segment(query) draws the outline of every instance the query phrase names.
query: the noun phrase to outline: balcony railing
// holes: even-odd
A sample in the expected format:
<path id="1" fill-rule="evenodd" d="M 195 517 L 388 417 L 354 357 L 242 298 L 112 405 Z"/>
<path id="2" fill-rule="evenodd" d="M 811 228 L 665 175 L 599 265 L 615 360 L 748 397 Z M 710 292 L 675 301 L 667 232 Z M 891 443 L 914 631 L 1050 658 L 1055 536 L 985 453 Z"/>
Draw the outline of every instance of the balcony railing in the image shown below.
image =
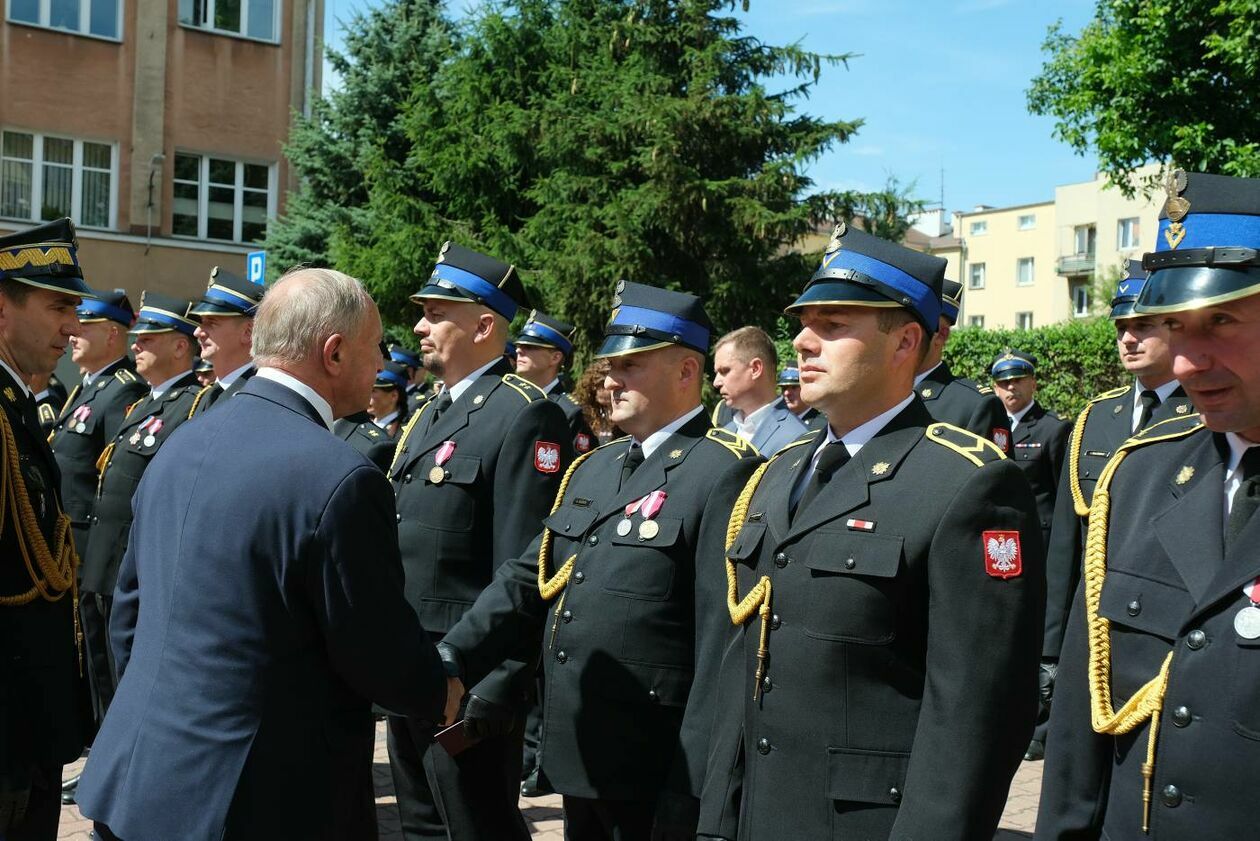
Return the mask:
<path id="1" fill-rule="evenodd" d="M 1090 274 L 1095 271 L 1096 263 L 1096 256 L 1093 252 L 1069 255 L 1058 257 L 1056 268 L 1057 274 L 1067 276 L 1076 276 Z"/>

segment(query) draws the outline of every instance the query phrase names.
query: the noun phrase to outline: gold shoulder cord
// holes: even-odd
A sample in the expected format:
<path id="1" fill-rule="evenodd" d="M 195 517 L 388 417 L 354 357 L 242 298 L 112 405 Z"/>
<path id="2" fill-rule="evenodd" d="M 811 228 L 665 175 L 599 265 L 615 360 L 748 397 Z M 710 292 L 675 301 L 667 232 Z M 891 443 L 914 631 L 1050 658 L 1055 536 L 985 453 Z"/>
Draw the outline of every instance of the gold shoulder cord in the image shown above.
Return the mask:
<path id="1" fill-rule="evenodd" d="M 544 526 L 538 554 L 538 583 L 539 591 L 545 601 L 550 601 L 564 589 L 568 582 L 576 559 L 576 555 L 570 556 L 553 577 L 548 571 L 551 565 L 552 533 L 550 529 Z M 577 457 L 568 468 L 563 477 L 550 513 L 553 516 L 561 506 L 571 478 L 580 464 L 598 450 L 592 450 Z"/>
<path id="2" fill-rule="evenodd" d="M 204 387 L 198 391 L 191 406 L 186 419 L 191 419 L 195 414 L 199 404 L 206 393 L 213 389 L 214 385 L 212 384 Z"/>
<path id="3" fill-rule="evenodd" d="M 735 562 L 728 555 L 744 523 L 751 500 L 772 460 L 760 465 L 751 476 L 734 504 L 727 527 L 726 540 L 727 607 L 733 625 L 739 626 L 745 624 L 757 611 L 761 618 L 760 636 L 753 696 L 754 700 L 758 699 L 768 657 L 768 643 L 772 590 L 771 577 L 764 575 L 742 600 L 738 600 L 738 582 Z"/>
<path id="4" fill-rule="evenodd" d="M 71 519 L 59 510 L 51 549 L 42 534 L 20 471 L 16 440 L 6 413 L 0 411 L 0 432 L 7 468 L 0 471 L 0 534 L 4 530 L 7 516 L 12 516 L 17 544 L 33 586 L 24 593 L 0 596 L 0 608 L 27 605 L 38 597 L 50 602 L 60 601 L 68 592 L 72 594 L 74 633 L 78 655 L 79 675 L 83 675 L 82 632 L 79 622 L 79 603 L 76 576 L 79 561 L 71 536 Z"/>
<path id="5" fill-rule="evenodd" d="M 1168 653 L 1157 675 L 1140 688 L 1117 712 L 1114 708 L 1111 693 L 1110 621 L 1099 615 L 1100 597 L 1106 573 L 1107 536 L 1110 502 L 1110 485 L 1116 471 L 1129 452 L 1145 444 L 1182 437 L 1200 428 L 1201 424 L 1174 434 L 1125 441 L 1107 464 L 1097 483 L 1090 510 L 1084 561 L 1085 606 L 1089 654 L 1088 675 L 1091 704 L 1091 725 L 1096 733 L 1122 736 L 1150 720 L 1146 760 L 1141 767 L 1143 781 L 1143 833 L 1148 833 L 1152 783 L 1159 724 L 1173 652 Z"/>
<path id="6" fill-rule="evenodd" d="M 1090 513 L 1090 505 L 1085 501 L 1080 482 L 1079 469 L 1080 453 L 1086 421 L 1093 406 L 1092 402 L 1086 404 L 1080 413 L 1073 427 L 1070 437 L 1068 459 L 1070 492 L 1073 500 L 1075 513 L 1079 517 L 1087 517 Z"/>
<path id="7" fill-rule="evenodd" d="M 433 400 L 426 400 L 411 418 L 405 426 L 396 444 L 394 458 L 387 473 L 387 476 L 392 474 L 405 447 L 411 433 L 414 427 L 430 404 Z"/>

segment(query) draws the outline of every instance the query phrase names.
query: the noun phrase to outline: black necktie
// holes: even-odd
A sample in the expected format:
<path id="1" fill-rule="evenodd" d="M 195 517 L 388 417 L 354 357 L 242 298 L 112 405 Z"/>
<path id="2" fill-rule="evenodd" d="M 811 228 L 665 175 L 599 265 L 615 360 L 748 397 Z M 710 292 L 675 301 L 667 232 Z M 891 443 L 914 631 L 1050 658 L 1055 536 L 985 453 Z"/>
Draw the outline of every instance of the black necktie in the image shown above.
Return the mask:
<path id="1" fill-rule="evenodd" d="M 628 451 L 624 459 L 621 474 L 620 487 L 624 487 L 628 481 L 631 475 L 645 461 L 645 455 L 642 446 L 635 444 Z"/>
<path id="2" fill-rule="evenodd" d="M 443 392 L 436 398 L 430 411 L 431 417 L 431 425 L 436 422 L 443 413 L 452 406 L 453 400 L 449 390 Z"/>
<path id="3" fill-rule="evenodd" d="M 1139 396 L 1139 401 L 1140 407 L 1138 420 L 1136 428 L 1134 432 L 1140 431 L 1148 425 L 1152 417 L 1154 410 L 1160 405 L 1161 401 L 1158 395 L 1155 391 L 1147 389 L 1142 391 Z"/>
<path id="4" fill-rule="evenodd" d="M 824 445 L 813 473 L 809 479 L 794 512 L 794 516 L 805 510 L 827 484 L 837 470 L 850 460 L 849 452 L 841 440 Z"/>
<path id="5" fill-rule="evenodd" d="M 1242 480 L 1233 497 L 1225 535 L 1225 548 L 1227 553 L 1234 541 L 1247 525 L 1252 516 L 1260 505 L 1260 446 L 1254 446 L 1247 449 L 1241 459 L 1238 469 Z"/>

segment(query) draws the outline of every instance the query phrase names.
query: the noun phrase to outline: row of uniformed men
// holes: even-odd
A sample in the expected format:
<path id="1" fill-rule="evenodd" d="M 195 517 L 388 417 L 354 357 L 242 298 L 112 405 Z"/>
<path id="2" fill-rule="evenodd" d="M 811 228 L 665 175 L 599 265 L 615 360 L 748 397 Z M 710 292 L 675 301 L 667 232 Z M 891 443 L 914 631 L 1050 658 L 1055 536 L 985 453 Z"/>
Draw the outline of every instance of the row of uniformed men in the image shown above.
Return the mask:
<path id="1" fill-rule="evenodd" d="M 914 382 L 941 323 L 943 261 L 839 226 L 821 266 L 789 311 L 802 320 L 796 340 L 803 400 L 823 411 L 829 424 L 764 460 L 740 436 L 713 428 L 698 400 L 711 327 L 700 301 L 686 294 L 621 283 L 599 356 L 609 359 L 614 420 L 629 436 L 573 459 L 562 412 L 501 360 L 502 328 L 525 299 L 514 268 L 457 246 L 445 246 L 431 280 L 415 297 L 425 310 L 417 328 L 426 367 L 443 375 L 448 386 L 410 417 L 390 468 L 409 599 L 443 656 L 470 748 L 452 755 L 433 749 L 433 732 L 419 722 L 392 716 L 389 745 L 405 835 L 528 838 L 515 803 L 521 712 L 540 650 L 548 682 L 540 766 L 564 800 L 570 838 L 986 838 L 992 835 L 1033 726 L 1046 601 L 1042 526 L 1028 481 L 990 436 L 934 420 Z M 1078 422 L 1064 479 L 1077 517 L 1088 516 L 1084 575 L 1066 623 L 1038 836 L 1048 838 L 1233 837 L 1252 825 L 1245 797 L 1256 781 L 1256 640 L 1260 635 L 1253 511 L 1260 499 L 1247 454 L 1260 432 L 1260 372 L 1253 360 L 1260 286 L 1260 182 L 1196 175 L 1173 178 L 1157 251 L 1143 258 L 1152 275 L 1133 302 L 1133 323 L 1120 324 L 1122 350 L 1147 327 L 1165 328 L 1174 371 L 1203 414 L 1183 411 L 1119 444 L 1088 450 L 1102 398 Z M 1154 417 L 1155 377 L 1132 367 L 1141 384 L 1111 416 Z M 1096 479 L 1093 498 L 1080 507 L 1081 479 Z M 106 796 L 88 814 L 120 814 Z M 138 815 L 167 803 L 125 804 Z"/>

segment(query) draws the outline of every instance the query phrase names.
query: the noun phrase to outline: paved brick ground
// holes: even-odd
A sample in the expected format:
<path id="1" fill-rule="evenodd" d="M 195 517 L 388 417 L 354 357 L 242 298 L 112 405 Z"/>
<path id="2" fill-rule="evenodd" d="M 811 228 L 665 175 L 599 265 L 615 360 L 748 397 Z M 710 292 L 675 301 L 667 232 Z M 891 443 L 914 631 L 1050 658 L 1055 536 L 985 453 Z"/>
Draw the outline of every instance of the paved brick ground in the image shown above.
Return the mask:
<path id="1" fill-rule="evenodd" d="M 1014 780 L 997 838 L 1003 841 L 1030 838 L 1034 826 L 1041 780 L 1042 763 L 1022 763 Z M 378 821 L 381 841 L 402 841 L 388 764 L 383 725 L 378 725 L 374 771 L 377 794 Z M 521 800 L 521 808 L 533 831 L 533 838 L 539 841 L 563 841 L 563 823 L 560 796 Z M 89 841 L 91 824 L 82 817 L 76 807 L 63 809 L 59 837 L 63 841 Z M 78 764 L 66 774 L 78 769 Z"/>

